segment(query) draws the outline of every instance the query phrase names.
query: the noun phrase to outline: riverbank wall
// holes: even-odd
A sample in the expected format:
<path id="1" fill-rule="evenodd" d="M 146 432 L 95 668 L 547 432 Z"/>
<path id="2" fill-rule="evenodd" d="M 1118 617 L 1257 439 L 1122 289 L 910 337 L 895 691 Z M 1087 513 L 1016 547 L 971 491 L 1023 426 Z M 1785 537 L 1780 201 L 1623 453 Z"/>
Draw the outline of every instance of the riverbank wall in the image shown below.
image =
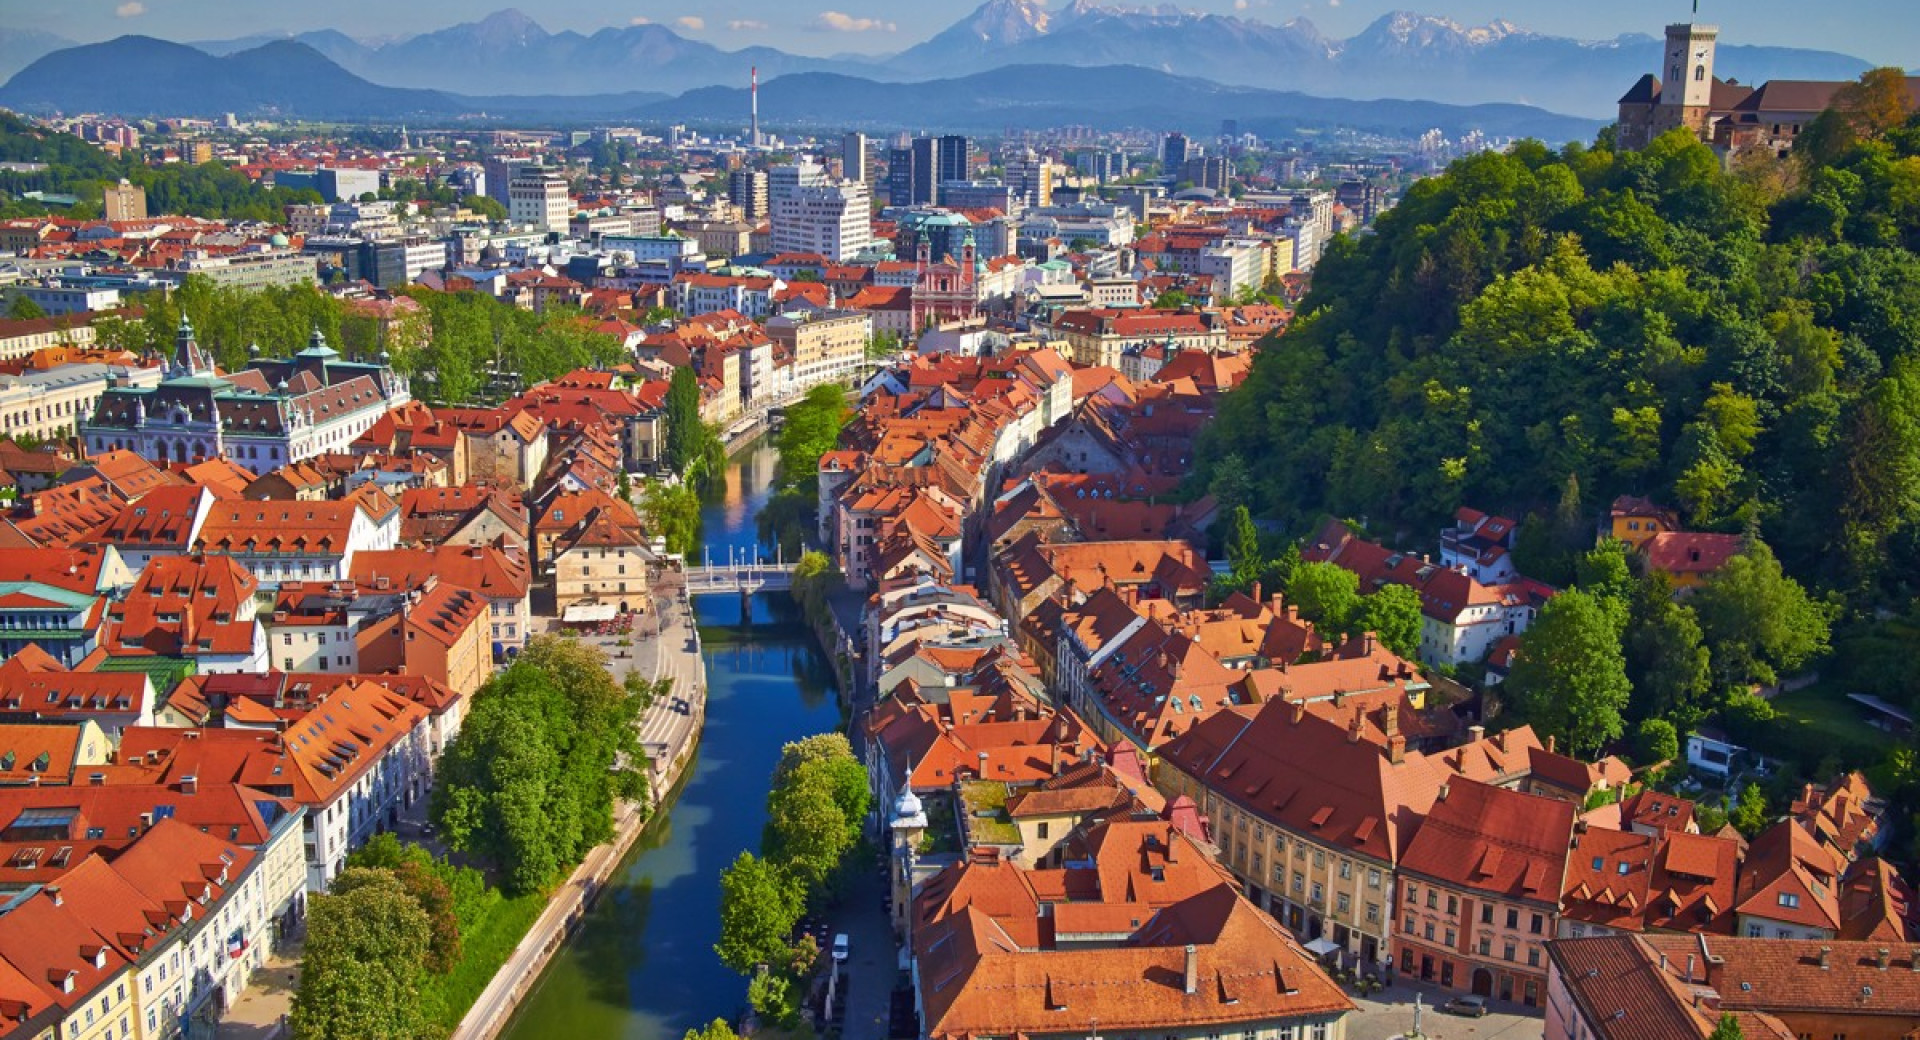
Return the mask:
<path id="1" fill-rule="evenodd" d="M 693 655 L 693 666 L 702 677 L 693 690 L 684 692 L 691 718 L 686 737 L 664 762 L 655 760 L 648 776 L 652 807 L 625 801 L 616 806 L 613 840 L 594 848 L 562 886 L 556 888 L 545 911 L 511 954 L 451 1036 L 451 1040 L 497 1040 L 522 1002 L 536 987 L 549 964 L 580 927 L 648 825 L 670 810 L 675 792 L 695 761 L 706 719 L 707 703 L 702 648 L 691 603 L 681 600 L 691 635 L 690 649 L 672 652 Z M 656 682 L 667 670 L 667 637 L 663 631 L 656 648 L 654 675 Z"/>

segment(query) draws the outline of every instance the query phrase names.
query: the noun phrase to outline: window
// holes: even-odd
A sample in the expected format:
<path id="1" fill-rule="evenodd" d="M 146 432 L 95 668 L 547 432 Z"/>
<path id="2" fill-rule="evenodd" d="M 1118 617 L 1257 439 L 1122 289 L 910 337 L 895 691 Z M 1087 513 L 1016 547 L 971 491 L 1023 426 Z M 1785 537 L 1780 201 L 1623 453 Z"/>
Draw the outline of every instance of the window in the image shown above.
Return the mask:
<path id="1" fill-rule="evenodd" d="M 1368 923 L 1378 923 L 1380 916 L 1380 909 L 1379 904 L 1371 902 L 1366 905 L 1366 919 Z"/>
<path id="2" fill-rule="evenodd" d="M 1747 936 L 1751 938 L 1761 938 L 1764 934 L 1764 927 L 1758 924 L 1749 924 L 1747 931 Z"/>
<path id="3" fill-rule="evenodd" d="M 1368 872 L 1368 876 L 1367 883 L 1369 888 L 1378 889 L 1381 883 L 1381 873 L 1378 869 L 1370 868 Z"/>
<path id="4" fill-rule="evenodd" d="M 1342 893 L 1337 896 L 1336 901 L 1337 911 L 1343 915 L 1350 913 L 1351 905 L 1351 898 L 1347 893 Z"/>
<path id="5" fill-rule="evenodd" d="M 1799 907 L 1799 897 L 1796 893 L 1780 892 L 1777 897 L 1778 905 L 1786 908 L 1793 909 Z"/>
<path id="6" fill-rule="evenodd" d="M 1517 909 L 1509 908 L 1506 913 L 1506 927 L 1510 929 L 1517 929 L 1519 925 L 1518 922 L 1518 913 Z"/>
<path id="7" fill-rule="evenodd" d="M 1480 922 L 1486 925 L 1491 925 L 1493 922 L 1493 912 L 1491 904 L 1485 904 L 1483 903 L 1481 907 Z"/>
<path id="8" fill-rule="evenodd" d="M 1457 915 L 1458 911 L 1458 897 L 1450 894 L 1447 898 L 1447 913 L 1450 915 Z"/>
<path id="9" fill-rule="evenodd" d="M 1544 920 L 1541 914 L 1536 913 L 1532 915 L 1530 923 L 1530 933 L 1537 935 L 1542 934 Z"/>
<path id="10" fill-rule="evenodd" d="M 1408 934 L 1414 933 L 1415 929 L 1415 917 L 1409 912 L 1405 917 L 1403 923 L 1403 930 Z"/>
<path id="11" fill-rule="evenodd" d="M 1478 948 L 1478 954 L 1483 957 L 1491 956 L 1491 941 L 1489 937 L 1483 936 L 1479 939 Z"/>
<path id="12" fill-rule="evenodd" d="M 1510 941 L 1504 944 L 1503 959 L 1510 962 L 1515 961 L 1517 949 L 1516 944 Z"/>
<path id="13" fill-rule="evenodd" d="M 1529 966 L 1538 967 L 1540 962 L 1540 950 L 1538 946 L 1530 946 L 1527 952 L 1527 961 Z"/>
<path id="14" fill-rule="evenodd" d="M 1343 880 L 1351 879 L 1352 875 L 1352 864 L 1350 860 L 1342 859 L 1339 863 L 1339 877 Z"/>
<path id="15" fill-rule="evenodd" d="M 1037 824 L 1037 837 L 1042 840 L 1047 839 L 1049 834 L 1049 824 L 1044 821 Z"/>
<path id="16" fill-rule="evenodd" d="M 1448 927 L 1445 931 L 1445 945 L 1450 948 L 1455 947 L 1457 940 L 1457 934 L 1454 928 Z"/>
<path id="17" fill-rule="evenodd" d="M 1429 921 L 1425 923 L 1423 930 L 1423 935 L 1426 940 L 1430 941 L 1434 939 L 1435 931 L 1433 923 Z"/>
<path id="18" fill-rule="evenodd" d="M 1436 889 L 1429 888 L 1426 893 L 1426 897 L 1425 904 L 1428 909 L 1437 909 L 1438 903 L 1438 894 Z"/>

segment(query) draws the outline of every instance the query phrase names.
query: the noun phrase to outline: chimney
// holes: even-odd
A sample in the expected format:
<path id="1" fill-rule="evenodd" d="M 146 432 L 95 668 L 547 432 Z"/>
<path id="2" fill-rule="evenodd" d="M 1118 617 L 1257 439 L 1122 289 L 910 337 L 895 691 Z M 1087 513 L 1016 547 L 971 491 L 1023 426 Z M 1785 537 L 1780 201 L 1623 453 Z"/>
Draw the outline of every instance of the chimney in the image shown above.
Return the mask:
<path id="1" fill-rule="evenodd" d="M 1443 783 L 1439 786 L 1437 794 L 1437 801 L 1443 802 L 1447 799 L 1450 792 L 1450 784 Z"/>
<path id="2" fill-rule="evenodd" d="M 1387 754 L 1389 764 L 1398 765 L 1404 762 L 1406 750 L 1406 739 L 1402 736 L 1395 734 L 1389 738 Z"/>
<path id="3" fill-rule="evenodd" d="M 1477 724 L 1469 727 L 1469 739 L 1474 742 L 1478 742 L 1484 739 L 1486 734 L 1486 729 L 1484 725 Z"/>
<path id="4" fill-rule="evenodd" d="M 1049 744 L 1050 758 L 1050 773 L 1056 777 L 1062 773 L 1062 765 L 1060 755 L 1060 746 L 1057 739 Z"/>
<path id="5" fill-rule="evenodd" d="M 1663 974 L 1668 970 L 1668 959 L 1666 954 L 1663 952 L 1659 954 L 1659 971 Z"/>
<path id="6" fill-rule="evenodd" d="M 1356 706 L 1348 731 L 1348 743 L 1357 743 L 1361 737 L 1363 726 L 1363 714 L 1360 708 Z"/>
<path id="7" fill-rule="evenodd" d="M 1876 959 L 1878 969 L 1883 972 L 1888 969 L 1890 962 L 1890 951 L 1887 947 L 1882 947 L 1877 950 Z"/>
<path id="8" fill-rule="evenodd" d="M 1696 955 L 1690 952 L 1687 957 L 1686 966 L 1686 980 L 1690 985 L 1695 981 L 1694 979 L 1696 960 Z"/>
<path id="9" fill-rule="evenodd" d="M 1257 604 L 1262 603 L 1263 585 L 1261 581 L 1255 580 L 1252 586 L 1251 593 L 1252 600 Z"/>
<path id="10" fill-rule="evenodd" d="M 1910 952 L 1910 970 L 1916 973 L 1920 973 L 1920 946 L 1916 946 Z"/>
<path id="11" fill-rule="evenodd" d="M 1549 734 L 1547 737 L 1545 746 L 1548 753 L 1554 753 L 1556 744 L 1556 736 Z"/>
<path id="12" fill-rule="evenodd" d="M 44 890 L 54 905 L 59 906 L 63 905 L 63 898 L 60 886 L 55 884 L 44 885 Z M 1189 974 L 1191 980 L 1192 973 L 1190 967 Z M 1191 964 L 1191 952 L 1188 958 Z"/>
<path id="13" fill-rule="evenodd" d="M 1384 712 L 1383 727 L 1384 734 L 1390 738 L 1400 736 L 1400 730 L 1398 718 L 1398 707 L 1394 705 L 1388 705 Z"/>
<path id="14" fill-rule="evenodd" d="M 1293 709 L 1292 719 L 1292 723 L 1296 725 L 1302 721 L 1306 712 L 1306 706 L 1304 701 L 1294 701 L 1292 705 Z"/>
<path id="15" fill-rule="evenodd" d="M 182 777 L 179 782 L 180 792 L 184 794 L 195 794 L 197 791 L 197 777 L 190 774 Z"/>
<path id="16" fill-rule="evenodd" d="M 1819 951 L 1819 966 L 1821 970 L 1829 970 L 1831 954 L 1832 950 L 1830 946 L 1822 945 Z"/>
<path id="17" fill-rule="evenodd" d="M 1185 947 L 1184 993 L 1191 995 L 1197 993 L 1198 979 L 1197 949 L 1194 944 L 1188 943 Z"/>

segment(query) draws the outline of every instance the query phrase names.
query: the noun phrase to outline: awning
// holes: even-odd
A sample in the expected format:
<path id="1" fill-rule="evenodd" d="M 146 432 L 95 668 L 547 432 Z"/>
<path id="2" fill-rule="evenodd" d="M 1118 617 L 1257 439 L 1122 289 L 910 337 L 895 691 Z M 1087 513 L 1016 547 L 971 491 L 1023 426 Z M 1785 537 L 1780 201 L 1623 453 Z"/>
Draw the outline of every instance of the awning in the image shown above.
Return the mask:
<path id="1" fill-rule="evenodd" d="M 1342 950 L 1342 946 L 1324 938 L 1319 938 L 1306 943 L 1304 948 L 1310 953 L 1317 957 L 1325 956 Z"/>
<path id="2" fill-rule="evenodd" d="M 580 623 L 612 620 L 617 614 L 617 605 L 609 603 L 577 603 L 567 607 L 563 612 L 562 621 L 566 623 Z"/>

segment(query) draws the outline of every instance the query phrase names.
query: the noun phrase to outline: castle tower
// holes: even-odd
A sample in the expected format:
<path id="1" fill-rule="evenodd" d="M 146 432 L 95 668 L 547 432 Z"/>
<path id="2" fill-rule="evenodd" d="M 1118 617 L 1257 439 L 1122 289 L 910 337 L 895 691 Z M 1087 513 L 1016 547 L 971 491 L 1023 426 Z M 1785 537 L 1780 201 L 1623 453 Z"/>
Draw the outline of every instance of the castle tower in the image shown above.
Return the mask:
<path id="1" fill-rule="evenodd" d="M 1662 130 L 1683 125 L 1699 134 L 1707 128 L 1714 86 L 1714 62 L 1718 31 L 1717 26 L 1681 22 L 1666 27 L 1658 128 Z"/>

